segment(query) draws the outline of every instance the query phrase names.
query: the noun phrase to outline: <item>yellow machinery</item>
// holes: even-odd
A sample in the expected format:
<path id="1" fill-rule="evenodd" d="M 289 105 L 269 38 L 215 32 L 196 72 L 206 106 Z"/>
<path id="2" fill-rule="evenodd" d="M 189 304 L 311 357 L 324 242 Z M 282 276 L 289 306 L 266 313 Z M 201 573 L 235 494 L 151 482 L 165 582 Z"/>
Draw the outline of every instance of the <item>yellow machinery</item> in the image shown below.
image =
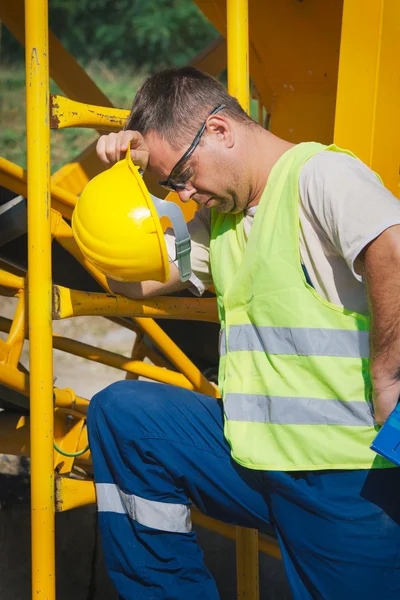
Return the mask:
<path id="1" fill-rule="evenodd" d="M 0 185 L 28 199 L 28 271 L 16 269 L 10 257 L 1 253 L 0 293 L 19 298 L 13 321 L 0 318 L 0 329 L 8 333 L 7 341 L 0 342 L 0 384 L 9 404 L 26 409 L 30 400 L 30 415 L 0 411 L 0 452 L 31 456 L 32 558 L 32 598 L 48 600 L 55 599 L 54 513 L 95 502 L 85 420 L 88 401 L 75 395 L 71 389 L 53 388 L 52 347 L 121 369 L 133 377 L 141 376 L 218 396 L 218 391 L 158 323 L 162 319 L 218 323 L 214 298 L 160 298 L 139 302 L 96 291 L 101 288 L 109 293 L 104 276 L 85 260 L 72 236 L 69 223 L 77 196 L 91 177 L 102 170 L 93 146 L 50 178 L 49 149 L 49 128 L 90 127 L 100 130 L 119 130 L 127 117 L 127 111 L 116 109 L 48 30 L 47 0 L 28 0 L 0 1 L 0 19 L 26 47 L 28 172 L 0 157 Z M 228 88 L 248 111 L 250 76 L 255 97 L 268 115 L 263 124 L 279 136 L 294 142 L 310 140 L 336 143 L 353 151 L 382 176 L 387 187 L 400 198 L 399 179 L 400 149 L 400 1 L 394 0 L 195 0 L 200 8 L 222 34 L 220 39 L 195 58 L 194 65 L 215 75 L 228 66 Z M 137 333 L 131 359 L 60 336 L 52 336 L 52 320 L 91 314 L 102 315 Z M 280 557 L 276 541 L 253 530 L 230 527 L 193 511 L 193 521 L 236 540 L 238 597 L 258 598 L 258 550 Z M 51 242 L 54 238 L 89 274 L 98 287 L 92 292 L 75 290 L 61 284 L 51 285 Z M 25 373 L 18 365 L 25 337 L 30 337 L 30 374 Z M 49 76 L 53 78 L 66 96 L 52 97 L 49 120 Z M 162 358 L 144 343 L 144 332 L 166 359 Z M 69 477 L 75 465 L 86 475 L 80 480 Z M 194 209 L 190 206 L 185 215 L 189 219 Z M 154 364 L 144 363 L 145 356 L 151 357 Z"/>

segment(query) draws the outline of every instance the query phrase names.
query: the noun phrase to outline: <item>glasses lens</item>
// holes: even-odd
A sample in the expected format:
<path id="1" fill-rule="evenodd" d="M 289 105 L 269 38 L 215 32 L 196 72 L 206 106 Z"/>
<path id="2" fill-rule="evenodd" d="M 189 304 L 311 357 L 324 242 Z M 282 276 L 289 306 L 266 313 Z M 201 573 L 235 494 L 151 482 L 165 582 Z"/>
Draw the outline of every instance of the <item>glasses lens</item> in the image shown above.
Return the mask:
<path id="1" fill-rule="evenodd" d="M 158 183 L 162 186 L 161 187 L 170 192 L 177 192 L 185 189 L 185 184 L 183 184 L 175 183 L 171 181 L 163 183 Z"/>

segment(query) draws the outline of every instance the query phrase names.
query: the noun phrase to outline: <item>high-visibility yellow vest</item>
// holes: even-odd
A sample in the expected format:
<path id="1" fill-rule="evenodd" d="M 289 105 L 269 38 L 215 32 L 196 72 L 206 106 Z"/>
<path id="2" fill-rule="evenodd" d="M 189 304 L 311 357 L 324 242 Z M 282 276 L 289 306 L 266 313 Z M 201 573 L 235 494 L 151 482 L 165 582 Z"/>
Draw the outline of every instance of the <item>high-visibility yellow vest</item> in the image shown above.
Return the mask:
<path id="1" fill-rule="evenodd" d="M 244 213 L 235 215 L 212 213 L 210 254 L 213 279 L 217 295 L 221 331 L 219 383 L 224 403 L 225 432 L 234 460 L 247 468 L 267 470 L 367 469 L 393 466 L 390 462 L 375 454 L 369 447 L 377 432 L 372 411 L 372 389 L 369 371 L 369 317 L 335 306 L 322 298 L 306 281 L 301 265 L 299 247 L 298 183 L 301 166 L 319 151 L 348 152 L 333 145 L 327 147 L 317 143 L 303 143 L 292 148 L 281 157 L 272 170 L 257 210 L 249 237 L 246 243 L 243 225 Z"/>

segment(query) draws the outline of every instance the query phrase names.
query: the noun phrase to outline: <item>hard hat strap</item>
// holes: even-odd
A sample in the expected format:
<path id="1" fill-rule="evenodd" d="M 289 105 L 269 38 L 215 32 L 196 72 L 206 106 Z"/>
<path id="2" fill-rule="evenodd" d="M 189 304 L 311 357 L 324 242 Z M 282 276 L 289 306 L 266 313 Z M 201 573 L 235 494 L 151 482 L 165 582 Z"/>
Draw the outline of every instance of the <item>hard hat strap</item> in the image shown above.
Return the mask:
<path id="1" fill-rule="evenodd" d="M 160 218 L 164 216 L 168 218 L 171 222 L 175 235 L 176 258 L 178 262 L 179 275 L 181 281 L 187 281 L 191 275 L 191 265 L 190 261 L 191 243 L 189 232 L 182 212 L 178 205 L 171 201 L 166 201 L 151 195 L 152 200 L 158 215 Z"/>

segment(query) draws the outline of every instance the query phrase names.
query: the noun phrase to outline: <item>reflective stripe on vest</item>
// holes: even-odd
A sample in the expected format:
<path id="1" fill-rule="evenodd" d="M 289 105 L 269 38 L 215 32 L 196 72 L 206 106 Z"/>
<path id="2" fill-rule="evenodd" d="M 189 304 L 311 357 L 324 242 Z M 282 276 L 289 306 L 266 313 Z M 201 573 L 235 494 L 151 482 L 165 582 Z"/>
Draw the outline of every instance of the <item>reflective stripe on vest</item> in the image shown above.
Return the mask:
<path id="1" fill-rule="evenodd" d="M 360 330 L 347 330 L 312 328 L 300 328 L 257 326 L 252 324 L 230 325 L 228 337 L 228 347 L 230 352 L 241 351 L 259 351 L 275 355 L 324 356 L 330 356 L 352 358 L 369 358 L 369 332 Z M 221 331 L 220 356 L 226 355 L 225 330 Z"/>
<path id="2" fill-rule="evenodd" d="M 228 420 L 287 425 L 334 425 L 357 426 L 374 426 L 374 421 L 372 404 L 362 401 L 358 402 L 352 401 L 343 401 L 335 399 L 327 399 L 296 397 L 266 396 L 260 395 L 237 393 L 226 393 L 224 401 L 225 416 Z"/>
<path id="3" fill-rule="evenodd" d="M 121 514 L 126 514 L 133 520 L 144 526 L 162 531 L 183 533 L 187 533 L 192 530 L 190 510 L 188 506 L 181 504 L 175 504 L 149 500 L 132 494 L 126 494 L 114 484 L 97 483 L 96 488 L 98 512 L 111 512 Z"/>
<path id="4" fill-rule="evenodd" d="M 304 164 L 319 152 L 345 152 L 333 145 L 328 147 L 315 143 L 305 143 L 294 146 L 285 152 L 273 167 L 258 205 L 250 235 L 246 236 L 243 213 L 223 214 L 211 209 L 210 259 L 221 327 L 219 386 L 224 403 L 224 434 L 230 446 L 232 457 L 244 467 L 261 470 L 297 471 L 320 469 L 356 469 L 389 467 L 388 461 L 371 452 L 370 445 L 377 434 L 372 411 L 372 385 L 369 369 L 369 316 L 346 310 L 322 298 L 307 282 L 302 268 L 299 244 L 299 176 Z"/>

